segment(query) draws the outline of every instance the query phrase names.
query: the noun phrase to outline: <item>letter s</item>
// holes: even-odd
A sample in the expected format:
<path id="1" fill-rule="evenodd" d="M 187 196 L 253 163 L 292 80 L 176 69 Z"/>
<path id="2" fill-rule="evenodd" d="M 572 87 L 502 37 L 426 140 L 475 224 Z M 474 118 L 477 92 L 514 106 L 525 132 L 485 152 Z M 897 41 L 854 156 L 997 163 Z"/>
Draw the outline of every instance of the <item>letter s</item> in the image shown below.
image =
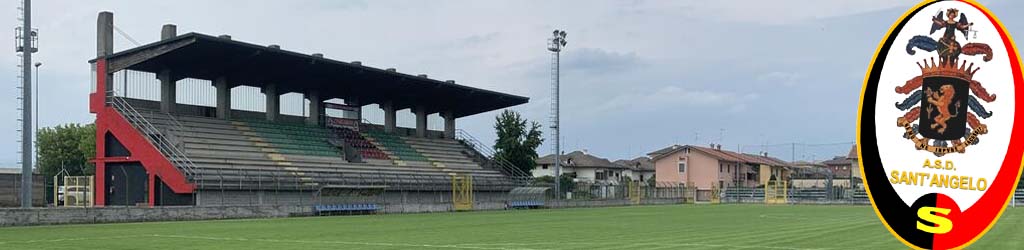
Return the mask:
<path id="1" fill-rule="evenodd" d="M 947 218 L 939 215 L 948 215 L 951 210 L 942 208 L 932 207 L 921 207 L 917 214 L 920 219 L 934 224 L 935 226 L 926 225 L 919 220 L 917 223 L 917 229 L 926 232 L 934 234 L 944 234 L 950 232 L 953 226 L 953 222 Z"/>

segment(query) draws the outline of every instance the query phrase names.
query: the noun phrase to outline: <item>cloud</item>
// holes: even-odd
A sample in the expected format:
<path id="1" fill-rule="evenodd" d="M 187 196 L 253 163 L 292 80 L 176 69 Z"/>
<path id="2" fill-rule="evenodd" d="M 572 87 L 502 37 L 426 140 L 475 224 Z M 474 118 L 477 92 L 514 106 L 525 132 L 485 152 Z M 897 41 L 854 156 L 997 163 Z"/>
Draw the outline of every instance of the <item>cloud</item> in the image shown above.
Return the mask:
<path id="1" fill-rule="evenodd" d="M 724 110 L 731 112 L 739 112 L 746 109 L 746 104 L 759 98 L 757 93 L 742 93 L 725 91 L 686 89 L 673 84 L 650 91 L 641 91 L 619 95 L 612 98 L 595 108 L 595 113 L 618 112 L 653 112 L 677 109 L 678 107 Z"/>
<path id="2" fill-rule="evenodd" d="M 757 80 L 763 83 L 775 85 L 776 84 L 787 87 L 792 87 L 798 85 L 800 81 L 806 77 L 803 74 L 795 72 L 785 72 L 776 71 L 763 74 L 756 77 Z"/>
<path id="3" fill-rule="evenodd" d="M 563 71 L 577 71 L 574 73 L 587 74 L 618 74 L 640 66 L 643 64 L 641 60 L 635 52 L 622 53 L 596 48 L 583 48 L 570 51 L 563 52 L 564 58 L 562 62 Z"/>
<path id="4" fill-rule="evenodd" d="M 732 1 L 686 1 L 679 3 L 691 8 L 692 14 L 705 18 L 722 21 L 780 25 L 791 24 L 804 21 L 840 17 L 897 8 L 902 9 L 912 6 L 912 2 L 884 0 L 834 1 L 802 0 L 779 0 L 777 1 L 746 1 L 739 3 Z"/>
<path id="5" fill-rule="evenodd" d="M 765 140 L 819 142 L 852 137 L 855 107 L 867 62 L 890 25 L 912 2 L 880 0 L 846 1 L 786 0 L 774 1 L 528 1 L 358 1 L 302 0 L 298 3 L 264 0 L 244 2 L 183 0 L 168 2 L 96 0 L 92 1 L 39 1 L 34 7 L 34 20 L 41 32 L 41 51 L 35 57 L 46 64 L 41 70 L 41 120 L 45 126 L 69 122 L 91 122 L 85 99 L 90 88 L 88 60 L 94 57 L 96 12 L 109 9 L 115 13 L 115 25 L 144 44 L 158 40 L 160 24 L 176 23 L 180 33 L 231 34 L 238 40 L 260 44 L 282 44 L 286 49 L 307 53 L 324 53 L 327 57 L 381 67 L 394 67 L 411 74 L 425 73 L 436 79 L 455 79 L 460 84 L 530 97 L 531 103 L 511 108 L 533 120 L 548 121 L 550 55 L 545 44 L 554 28 L 569 31 L 569 45 L 562 55 L 563 126 L 568 140 L 588 139 L 586 147 L 609 158 L 632 158 L 621 145 L 656 148 L 665 143 L 663 130 L 691 135 L 692 131 L 728 129 L 731 138 L 754 138 L 766 130 Z M 485 141 L 492 140 L 494 112 L 461 118 L 458 126 Z M 1006 24 L 1020 23 L 1020 1 L 986 2 Z M 0 157 L 0 165 L 17 162 L 17 133 L 0 133 Z M 634 125 L 659 113 L 657 124 L 647 123 L 620 139 L 606 135 L 619 123 Z M 13 90 L 15 56 L 0 57 L 0 79 L 8 79 L 5 88 Z M 115 50 L 134 47 L 119 35 L 115 35 Z M 778 122 L 759 124 L 756 130 L 747 128 L 750 117 Z M 17 125 L 13 118 L 0 123 L 0 131 L 14 131 Z M 6 91 L 6 105 L 16 107 L 15 91 Z M 17 117 L 14 107 L 0 110 L 0 117 Z M 17 27 L 16 19 L 0 19 L 0 27 Z M 2 1 L 0 9 L 15 10 L 16 1 Z M 0 48 L 13 48 L 13 39 L 0 39 Z M 687 117 L 721 114 L 696 123 Z M 754 143 L 749 139 L 735 139 L 738 144 Z M 1020 27 L 1008 26 L 1012 34 L 1019 33 Z"/>

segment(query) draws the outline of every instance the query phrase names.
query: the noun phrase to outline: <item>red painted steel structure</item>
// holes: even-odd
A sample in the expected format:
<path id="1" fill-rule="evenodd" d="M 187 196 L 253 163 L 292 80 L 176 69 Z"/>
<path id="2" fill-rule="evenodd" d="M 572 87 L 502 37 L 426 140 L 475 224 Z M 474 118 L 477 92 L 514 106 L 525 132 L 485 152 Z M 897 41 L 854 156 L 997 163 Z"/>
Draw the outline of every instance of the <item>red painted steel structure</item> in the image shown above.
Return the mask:
<path id="1" fill-rule="evenodd" d="M 110 76 L 107 72 L 107 61 L 103 58 L 95 60 L 96 74 L 96 91 L 90 94 L 90 112 L 96 115 L 96 153 L 94 161 L 95 167 L 95 196 L 96 206 L 106 206 L 106 177 L 106 163 L 136 162 L 141 164 L 147 172 L 149 189 L 148 200 L 149 206 L 155 206 L 155 191 L 158 186 L 155 182 L 155 177 L 159 177 L 174 193 L 185 194 L 193 193 L 196 185 L 188 182 L 185 176 L 141 133 L 137 130 L 116 110 L 108 104 L 106 82 L 110 80 Z M 129 157 L 106 157 L 107 134 L 109 134 L 131 152 Z"/>

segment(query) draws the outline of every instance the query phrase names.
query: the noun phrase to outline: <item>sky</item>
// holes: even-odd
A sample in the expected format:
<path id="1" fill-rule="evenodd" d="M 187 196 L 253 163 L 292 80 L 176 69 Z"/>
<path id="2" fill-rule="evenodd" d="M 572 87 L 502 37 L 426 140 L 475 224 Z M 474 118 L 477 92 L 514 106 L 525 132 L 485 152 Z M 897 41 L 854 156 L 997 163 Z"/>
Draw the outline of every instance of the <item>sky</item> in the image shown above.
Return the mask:
<path id="1" fill-rule="evenodd" d="M 288 50 L 310 54 L 315 52 L 340 61 L 362 61 L 365 65 L 413 74 L 428 74 L 431 78 L 456 80 L 460 84 L 529 97 L 530 103 L 510 108 L 541 124 L 550 135 L 551 55 L 545 43 L 554 29 L 566 30 L 568 44 L 561 55 L 562 151 L 583 150 L 608 159 L 630 159 L 673 144 L 722 144 L 724 149 L 755 153 L 763 151 L 785 160 L 820 160 L 846 154 L 855 139 L 856 112 L 864 75 L 876 48 L 890 26 L 915 1 L 865 0 L 839 1 L 790 0 L 772 1 L 499 1 L 205 1 L 181 0 L 177 1 L 33 1 L 33 24 L 40 32 L 40 51 L 33 56 L 40 63 L 40 127 L 94 121 L 87 109 L 90 75 L 88 60 L 95 57 L 95 24 L 98 11 L 113 11 L 115 27 L 142 44 L 158 41 L 161 24 L 177 24 L 179 34 L 195 32 L 213 35 L 230 34 L 233 39 L 258 44 L 277 44 Z M 0 167 L 16 167 L 19 157 L 17 66 L 21 61 L 12 50 L 0 58 L 0 107 L 0 149 Z M 1019 1 L 980 1 L 1000 18 L 1011 34 L 1024 34 L 1024 4 Z M 493 122 L 499 110 L 459 119 L 457 126 L 485 142 L 494 142 Z M 12 48 L 19 1 L 0 2 L 0 25 L 10 39 L 0 39 L 0 48 Z M 135 47 L 127 37 L 115 33 L 115 51 Z M 541 156 L 553 152 L 552 142 L 538 148 Z"/>

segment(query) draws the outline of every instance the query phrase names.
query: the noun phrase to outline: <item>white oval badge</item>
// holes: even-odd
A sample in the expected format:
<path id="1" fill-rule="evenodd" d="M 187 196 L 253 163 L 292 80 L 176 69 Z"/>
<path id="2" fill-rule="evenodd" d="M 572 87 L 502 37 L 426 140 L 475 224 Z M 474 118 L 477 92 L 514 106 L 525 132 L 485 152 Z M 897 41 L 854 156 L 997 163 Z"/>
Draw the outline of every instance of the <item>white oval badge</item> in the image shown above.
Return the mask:
<path id="1" fill-rule="evenodd" d="M 872 203 L 878 215 L 889 230 L 908 246 L 929 249 L 963 248 L 981 237 L 1002 213 L 1018 183 L 1024 151 L 1024 108 L 1017 99 L 1024 96 L 1024 83 L 1019 55 L 1008 33 L 991 12 L 975 1 L 927 1 L 912 8 L 894 24 L 880 45 L 868 71 L 862 95 L 858 126 L 858 140 L 861 168 Z"/>

